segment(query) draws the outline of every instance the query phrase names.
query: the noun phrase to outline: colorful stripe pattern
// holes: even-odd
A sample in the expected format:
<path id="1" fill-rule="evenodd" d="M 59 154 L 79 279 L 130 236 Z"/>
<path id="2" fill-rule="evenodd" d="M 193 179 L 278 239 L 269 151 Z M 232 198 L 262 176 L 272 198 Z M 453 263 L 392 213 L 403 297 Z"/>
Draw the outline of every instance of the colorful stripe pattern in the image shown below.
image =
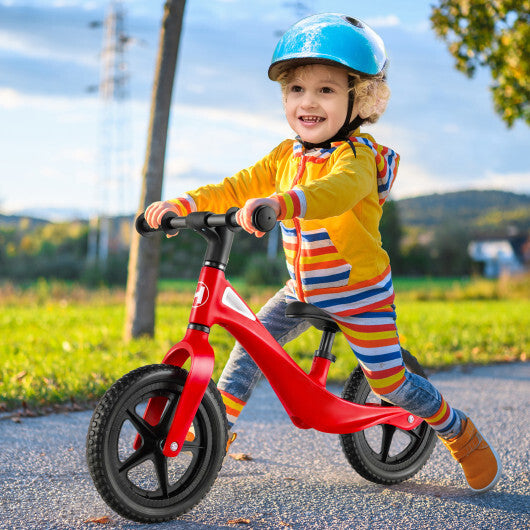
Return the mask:
<path id="1" fill-rule="evenodd" d="M 180 215 L 184 216 L 192 212 L 196 212 L 197 208 L 194 200 L 189 194 L 185 193 L 181 197 L 168 201 L 178 206 L 180 211 Z"/>
<path id="2" fill-rule="evenodd" d="M 442 402 L 438 411 L 433 415 L 424 420 L 434 429 L 439 432 L 442 432 L 450 428 L 453 424 L 455 420 L 455 413 L 454 411 L 445 400 L 442 396 Z"/>
<path id="3" fill-rule="evenodd" d="M 280 201 L 280 215 L 277 219 L 281 220 L 287 218 L 303 218 L 305 215 L 307 206 L 304 192 L 295 186 L 294 188 L 282 194 L 274 195 Z"/>
<path id="4" fill-rule="evenodd" d="M 336 317 L 336 320 L 355 354 L 364 373 L 371 387 L 376 394 L 381 395 L 389 394 L 399 388 L 405 381 L 405 368 L 402 357 L 400 344 L 395 321 L 395 312 L 392 306 L 388 305 L 378 309 L 350 317 Z"/>
<path id="5" fill-rule="evenodd" d="M 298 265 L 301 283 L 305 296 L 310 292 L 324 289 L 335 288 L 347 285 L 351 267 L 339 254 L 327 232 L 324 228 L 314 230 L 302 231 L 298 235 L 295 228 L 287 228 L 281 223 L 283 242 L 288 271 L 292 279 L 296 279 L 295 270 L 295 265 Z"/>
<path id="6" fill-rule="evenodd" d="M 298 157 L 305 156 L 306 160 L 311 162 L 318 163 L 324 163 L 328 159 L 339 144 L 333 145 L 332 143 L 332 147 L 328 149 L 320 148 L 316 148 L 309 150 L 305 151 L 303 144 L 300 142 L 300 138 L 298 136 L 293 143 L 293 156 Z"/>
<path id="7" fill-rule="evenodd" d="M 363 137 L 352 137 L 349 139 L 353 142 L 363 144 L 371 148 L 375 156 L 375 159 L 378 175 L 377 174 L 379 202 L 382 205 L 386 200 L 390 192 L 396 176 L 400 157 L 396 152 L 389 148 L 375 143 Z"/>
<path id="8" fill-rule="evenodd" d="M 395 321 L 396 317 L 394 307 L 390 305 L 350 317 L 335 317 L 358 361 L 373 392 L 393 403 L 422 417 L 422 410 L 431 405 L 428 401 L 422 400 L 418 402 L 418 385 L 412 381 L 419 376 L 408 373 L 404 365 L 399 338 Z M 441 400 L 441 404 L 435 414 L 424 418 L 429 425 L 440 434 L 452 428 L 457 417 L 454 411 L 436 389 L 427 390 L 430 399 Z M 427 381 L 422 379 L 424 385 L 428 385 Z"/>
<path id="9" fill-rule="evenodd" d="M 281 223 L 283 242 L 288 271 L 292 280 L 296 281 L 296 271 L 299 270 L 299 278 L 303 293 L 296 293 L 299 299 L 315 305 L 336 316 L 348 316 L 393 303 L 394 295 L 390 266 L 385 269 L 381 274 L 369 280 L 348 286 L 351 265 L 341 257 L 325 229 L 319 229 L 301 232 L 299 237 L 301 241 L 301 249 L 295 228 L 287 228 Z"/>
<path id="10" fill-rule="evenodd" d="M 226 413 L 229 426 L 230 429 L 236 421 L 243 408 L 246 403 L 232 395 L 220 389 L 221 396 L 226 409 Z"/>

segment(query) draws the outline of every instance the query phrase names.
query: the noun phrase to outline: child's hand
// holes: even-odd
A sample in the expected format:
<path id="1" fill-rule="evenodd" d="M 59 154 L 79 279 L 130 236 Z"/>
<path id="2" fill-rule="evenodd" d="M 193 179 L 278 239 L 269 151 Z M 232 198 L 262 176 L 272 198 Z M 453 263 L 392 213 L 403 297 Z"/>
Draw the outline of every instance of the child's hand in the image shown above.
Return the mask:
<path id="1" fill-rule="evenodd" d="M 147 222 L 152 228 L 159 228 L 163 217 L 167 212 L 173 212 L 178 215 L 182 215 L 177 205 L 168 201 L 157 201 L 148 206 L 148 207 L 145 211 L 144 215 Z M 166 237 L 172 237 L 177 236 L 178 232 L 175 233 Z"/>
<path id="2" fill-rule="evenodd" d="M 236 217 L 237 222 L 242 226 L 244 230 L 251 234 L 253 234 L 257 237 L 262 237 L 266 233 L 257 230 L 252 224 L 252 214 L 256 208 L 263 205 L 272 207 L 278 217 L 280 213 L 280 203 L 278 199 L 272 196 L 273 197 L 251 199 L 246 202 L 243 208 L 242 208 L 237 212 Z"/>

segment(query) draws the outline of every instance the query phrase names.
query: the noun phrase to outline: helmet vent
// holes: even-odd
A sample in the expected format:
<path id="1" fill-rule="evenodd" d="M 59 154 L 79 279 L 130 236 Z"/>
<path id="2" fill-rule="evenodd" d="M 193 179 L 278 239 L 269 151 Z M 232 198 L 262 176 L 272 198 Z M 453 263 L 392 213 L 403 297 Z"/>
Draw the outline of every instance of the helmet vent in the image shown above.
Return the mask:
<path id="1" fill-rule="evenodd" d="M 348 22 L 353 25 L 359 28 L 363 28 L 365 27 L 363 23 L 360 21 L 352 17 L 346 16 L 342 17 Z"/>

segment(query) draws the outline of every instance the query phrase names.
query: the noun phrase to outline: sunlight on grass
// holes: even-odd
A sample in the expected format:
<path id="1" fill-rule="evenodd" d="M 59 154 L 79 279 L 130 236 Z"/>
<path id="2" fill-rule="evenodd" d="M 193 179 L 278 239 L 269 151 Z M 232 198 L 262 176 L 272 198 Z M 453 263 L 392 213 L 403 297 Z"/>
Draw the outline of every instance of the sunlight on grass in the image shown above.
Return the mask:
<path id="1" fill-rule="evenodd" d="M 172 345 L 181 339 L 185 331 L 194 287 L 189 285 L 173 291 L 169 288 L 161 294 L 157 310 L 156 336 L 125 343 L 122 338 L 124 316 L 123 291 L 85 291 L 76 286 L 47 286 L 41 285 L 25 290 L 4 286 L 0 291 L 0 331 L 2 338 L 0 349 L 1 374 L 0 381 L 0 408 L 9 409 L 19 406 L 24 401 L 33 407 L 75 400 L 78 404 L 96 399 L 117 379 L 129 371 L 145 364 L 159 363 Z M 397 297 L 398 325 L 403 346 L 413 352 L 426 367 L 441 368 L 458 364 L 526 360 L 530 347 L 530 297 L 507 299 L 483 299 L 479 296 L 471 300 L 459 295 L 452 299 L 420 296 L 418 290 L 404 289 Z M 320 333 L 313 329 L 286 346 L 287 351 L 305 370 L 309 370 L 314 350 L 318 348 Z M 338 335 L 333 349 L 338 360 L 330 371 L 330 379 L 344 381 L 357 363 L 343 337 Z M 233 345 L 233 340 L 225 330 L 217 326 L 212 329 L 210 340 L 216 354 L 216 365 L 213 378 L 217 380 Z M 253 289 L 250 303 L 255 311 L 273 293 L 271 289 Z M 458 289 L 472 290 L 470 285 Z"/>

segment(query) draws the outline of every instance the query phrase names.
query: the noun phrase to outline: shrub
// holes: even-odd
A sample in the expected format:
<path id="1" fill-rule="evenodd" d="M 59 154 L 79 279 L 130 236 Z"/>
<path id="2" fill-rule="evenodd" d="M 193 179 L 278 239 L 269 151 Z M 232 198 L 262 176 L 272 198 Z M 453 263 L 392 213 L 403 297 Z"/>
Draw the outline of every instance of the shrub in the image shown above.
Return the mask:
<path id="1" fill-rule="evenodd" d="M 289 276 L 287 272 L 283 256 L 272 259 L 268 259 L 266 255 L 262 254 L 257 254 L 250 257 L 244 273 L 244 279 L 247 284 L 252 285 L 282 285 L 287 280 Z"/>

